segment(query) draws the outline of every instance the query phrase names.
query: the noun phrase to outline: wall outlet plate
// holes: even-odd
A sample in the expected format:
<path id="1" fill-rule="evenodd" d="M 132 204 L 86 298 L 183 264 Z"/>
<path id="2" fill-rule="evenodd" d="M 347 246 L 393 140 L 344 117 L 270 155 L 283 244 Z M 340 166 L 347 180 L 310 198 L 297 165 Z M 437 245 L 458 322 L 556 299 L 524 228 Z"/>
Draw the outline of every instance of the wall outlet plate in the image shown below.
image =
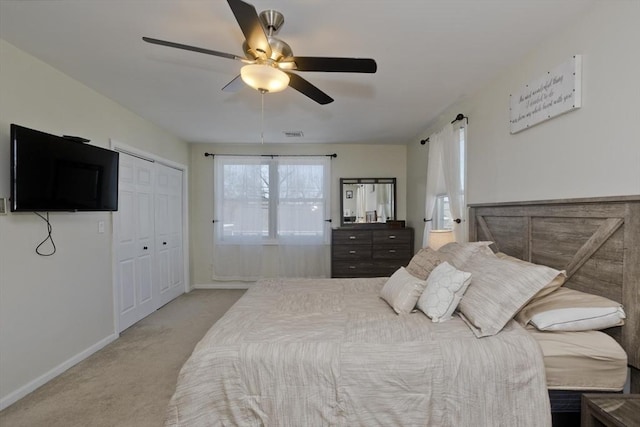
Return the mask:
<path id="1" fill-rule="evenodd" d="M 6 215 L 7 213 L 7 199 L 5 198 L 0 198 L 0 215 Z"/>

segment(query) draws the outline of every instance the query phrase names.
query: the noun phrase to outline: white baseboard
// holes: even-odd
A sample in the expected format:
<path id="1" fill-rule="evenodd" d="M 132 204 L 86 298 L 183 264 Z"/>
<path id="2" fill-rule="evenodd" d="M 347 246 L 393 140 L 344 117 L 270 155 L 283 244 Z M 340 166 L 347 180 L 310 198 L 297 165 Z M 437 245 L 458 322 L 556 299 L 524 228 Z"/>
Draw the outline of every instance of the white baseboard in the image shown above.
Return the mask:
<path id="1" fill-rule="evenodd" d="M 193 289 L 248 289 L 256 283 L 254 282 L 230 281 L 220 281 L 206 284 L 194 284 Z"/>
<path id="2" fill-rule="evenodd" d="M 32 381 L 5 396 L 0 399 L 0 411 L 4 409 L 38 388 L 54 378 L 85 359 L 115 340 L 120 336 L 117 334 L 112 334 L 79 353 Z"/>

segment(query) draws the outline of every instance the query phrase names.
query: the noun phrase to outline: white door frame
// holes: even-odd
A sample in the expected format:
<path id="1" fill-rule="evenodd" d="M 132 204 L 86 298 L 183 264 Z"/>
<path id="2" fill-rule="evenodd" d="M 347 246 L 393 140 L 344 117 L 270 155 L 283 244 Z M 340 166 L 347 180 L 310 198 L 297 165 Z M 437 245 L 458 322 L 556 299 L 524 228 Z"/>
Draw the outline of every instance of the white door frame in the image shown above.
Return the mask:
<path id="1" fill-rule="evenodd" d="M 189 240 L 189 231 L 188 220 L 189 216 L 188 193 L 188 167 L 184 165 L 161 157 L 120 142 L 110 138 L 110 148 L 113 150 L 158 163 L 183 171 L 182 192 L 182 200 L 183 214 L 182 221 L 183 243 L 183 272 L 184 288 L 185 294 L 191 290 L 190 286 L 189 249 L 190 245 Z M 114 333 L 119 336 L 118 292 L 117 273 L 115 229 L 113 215 L 111 217 L 111 227 L 112 233 L 111 237 L 112 255 L 112 283 L 113 305 Z"/>

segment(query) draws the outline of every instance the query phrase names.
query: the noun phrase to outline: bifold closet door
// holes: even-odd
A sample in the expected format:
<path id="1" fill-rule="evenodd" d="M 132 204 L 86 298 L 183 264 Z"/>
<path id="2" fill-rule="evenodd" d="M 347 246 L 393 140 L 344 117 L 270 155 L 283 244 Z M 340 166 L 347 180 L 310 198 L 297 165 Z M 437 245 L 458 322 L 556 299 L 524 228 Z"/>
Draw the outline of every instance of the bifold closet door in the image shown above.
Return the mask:
<path id="1" fill-rule="evenodd" d="M 155 163 L 120 152 L 119 187 L 119 211 L 114 215 L 116 242 L 116 263 L 117 299 L 119 318 L 119 332 L 125 329 L 159 308 L 159 293 L 154 283 L 154 233 L 154 189 Z"/>
<path id="2" fill-rule="evenodd" d="M 156 164 L 155 211 L 156 268 L 160 297 L 160 305 L 164 305 L 184 292 L 184 269 L 182 228 L 183 226 L 183 208 L 182 203 L 183 171 L 160 164 Z"/>

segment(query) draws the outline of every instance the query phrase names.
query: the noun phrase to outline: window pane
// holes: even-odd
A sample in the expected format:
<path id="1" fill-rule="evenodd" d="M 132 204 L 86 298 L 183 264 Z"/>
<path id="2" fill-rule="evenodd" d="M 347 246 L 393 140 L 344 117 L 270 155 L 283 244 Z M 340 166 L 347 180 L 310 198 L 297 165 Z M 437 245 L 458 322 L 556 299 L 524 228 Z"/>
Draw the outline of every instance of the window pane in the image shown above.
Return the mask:
<path id="1" fill-rule="evenodd" d="M 278 168 L 279 177 L 278 236 L 322 236 L 324 232 L 324 165 L 312 164 L 281 164 Z"/>
<path id="2" fill-rule="evenodd" d="M 252 164 L 225 164 L 223 174 L 223 208 L 222 212 L 223 230 L 223 236 L 227 237 L 240 236 L 268 236 L 268 216 L 269 180 L 268 165 Z"/>
<path id="3" fill-rule="evenodd" d="M 453 221 L 450 209 L 449 198 L 445 195 L 438 195 L 436 199 L 436 203 L 434 219 L 434 229 L 441 230 L 447 230 L 453 229 Z"/>

